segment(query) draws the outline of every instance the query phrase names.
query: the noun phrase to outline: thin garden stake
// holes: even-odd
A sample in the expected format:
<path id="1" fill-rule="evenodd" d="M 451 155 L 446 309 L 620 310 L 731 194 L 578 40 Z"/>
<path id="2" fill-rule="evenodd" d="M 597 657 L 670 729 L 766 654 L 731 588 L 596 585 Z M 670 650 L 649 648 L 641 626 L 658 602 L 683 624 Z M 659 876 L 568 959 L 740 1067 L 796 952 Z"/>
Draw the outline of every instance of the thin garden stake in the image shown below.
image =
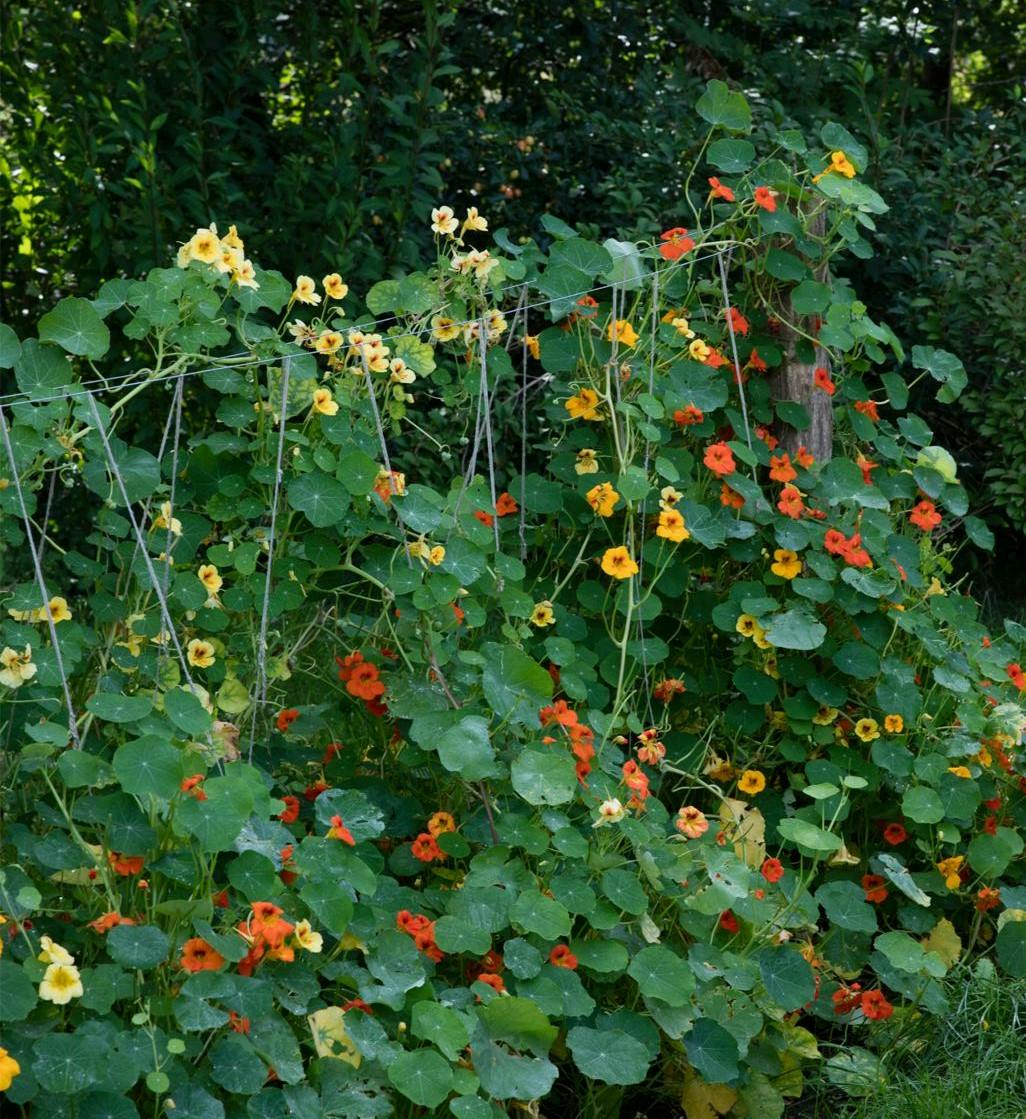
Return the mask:
<path id="1" fill-rule="evenodd" d="M 376 393 L 366 353 L 365 347 L 361 344 L 360 351 L 370 406 L 377 430 L 384 468 L 388 475 L 389 489 L 392 496 L 397 496 L 398 492 L 394 478 L 384 430 L 376 399 Z M 412 558 L 408 548 L 404 548 L 408 565 L 412 567 Z"/>
<path id="2" fill-rule="evenodd" d="M 251 722 L 248 761 L 252 763 L 257 717 L 259 712 L 267 703 L 267 676 L 266 671 L 267 649 L 267 634 L 269 618 L 269 604 L 272 582 L 272 573 L 276 540 L 276 523 L 283 472 L 283 460 L 291 360 L 287 355 L 282 363 L 281 393 L 280 410 L 271 514 L 268 538 L 268 555 L 257 652 L 257 682 L 256 695 Z"/>
<path id="3" fill-rule="evenodd" d="M 484 419 L 489 481 L 492 510 L 492 523 L 495 541 L 496 557 L 500 554 L 499 518 L 497 508 L 497 496 L 495 480 L 495 467 L 487 367 L 487 322 L 482 315 L 479 325 L 479 351 L 480 357 L 482 406 Z M 499 583 L 501 589 L 501 577 Z"/>
<path id="4" fill-rule="evenodd" d="M 725 312 L 731 344 L 735 373 L 745 426 L 745 431 L 748 448 L 752 451 L 752 440 L 745 393 L 744 389 L 731 308 L 727 278 L 727 265 L 721 253 L 718 264 L 720 270 Z"/>
<path id="5" fill-rule="evenodd" d="M 521 430 L 519 523 L 520 561 L 526 561 L 527 554 L 526 533 L 526 513 L 525 508 L 527 452 L 527 426 L 528 364 L 527 317 L 525 312 L 522 328 L 523 333 L 522 344 Z"/>
<path id="6" fill-rule="evenodd" d="M 14 455 L 4 411 L 0 407 L 0 431 L 9 463 L 34 569 L 35 577 L 42 599 L 42 604 L 48 625 L 69 719 L 69 731 L 74 748 L 81 748 L 76 716 L 56 630 L 56 625 L 49 605 L 50 599 L 43 572 L 39 552 L 36 546 L 32 526 L 19 476 L 19 470 Z"/>
<path id="7" fill-rule="evenodd" d="M 128 496 L 123 477 L 113 455 L 111 447 L 93 395 L 89 393 L 87 397 L 88 404 L 92 412 L 96 429 L 102 443 L 106 458 L 126 508 L 127 513 L 141 551 L 151 584 L 157 596 L 162 619 L 168 631 L 169 638 L 173 643 L 185 678 L 191 691 L 193 683 L 185 654 L 182 648 L 168 608 L 166 596 L 145 543 L 145 539 Z"/>

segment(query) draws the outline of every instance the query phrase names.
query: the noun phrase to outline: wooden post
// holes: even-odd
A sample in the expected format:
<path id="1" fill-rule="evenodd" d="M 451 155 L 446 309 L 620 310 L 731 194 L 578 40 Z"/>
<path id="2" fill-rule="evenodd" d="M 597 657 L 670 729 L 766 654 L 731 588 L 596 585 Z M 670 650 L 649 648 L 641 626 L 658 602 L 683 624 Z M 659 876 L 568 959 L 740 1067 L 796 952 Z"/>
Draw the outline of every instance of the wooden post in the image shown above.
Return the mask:
<path id="1" fill-rule="evenodd" d="M 811 335 L 811 316 L 795 316 L 789 292 L 780 307 L 783 358 L 781 368 L 770 381 L 774 401 L 792 401 L 802 405 L 810 416 L 811 426 L 803 432 L 778 421 L 777 433 L 782 448 L 793 456 L 802 445 L 820 462 L 829 461 L 832 456 L 833 428 L 832 399 L 827 393 L 813 386 L 814 369 L 820 366 L 829 369 L 829 357 L 824 347 L 816 346 L 812 365 L 802 362 L 796 354 L 800 337 L 790 324 L 795 323 Z M 820 213 L 811 220 L 809 232 L 813 237 L 823 237 L 825 233 L 825 215 Z M 815 280 L 828 283 L 829 267 L 825 262 L 815 271 Z"/>

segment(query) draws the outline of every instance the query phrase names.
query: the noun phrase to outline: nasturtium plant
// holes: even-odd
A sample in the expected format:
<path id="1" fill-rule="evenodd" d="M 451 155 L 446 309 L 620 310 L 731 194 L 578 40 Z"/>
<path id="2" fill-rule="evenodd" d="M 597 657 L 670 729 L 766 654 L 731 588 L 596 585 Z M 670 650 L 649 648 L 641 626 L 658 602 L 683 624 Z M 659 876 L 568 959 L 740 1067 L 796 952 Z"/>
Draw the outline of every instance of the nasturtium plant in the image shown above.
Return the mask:
<path id="1" fill-rule="evenodd" d="M 886 203 L 858 180 L 867 155 L 839 123 L 804 141 L 790 130 L 769 156 L 754 147 L 745 97 L 714 80 L 696 107 L 709 132 L 673 224 L 654 243 L 594 242 L 548 214 L 539 240 L 514 246 L 477 212 L 431 211 L 438 257 L 420 272 L 385 278 L 358 298 L 339 275 L 288 279 L 251 261 L 235 227 L 197 229 L 169 267 L 47 311 L 34 338 L 0 332 L 15 382 L 0 400 L 0 537 L 19 581 L 3 585 L 0 679 L 6 749 L 0 1083 L 11 1103 L 54 1115 L 74 1096 L 83 1115 L 500 1115 L 509 1100 L 589 1099 L 608 1116 L 629 1105 L 699 1115 L 777 1115 L 813 1066 L 854 1091 L 874 1059 L 864 1043 L 891 1022 L 945 1010 L 942 978 L 961 958 L 991 952 L 1009 975 L 1026 975 L 1021 627 L 989 628 L 952 573 L 960 525 L 978 542 L 954 463 L 907 404 L 902 371 L 934 378 L 951 401 L 966 378 L 953 354 L 902 344 L 826 266 L 862 238 Z M 84 515 L 71 532 L 47 516 L 54 486 L 76 496 Z"/>

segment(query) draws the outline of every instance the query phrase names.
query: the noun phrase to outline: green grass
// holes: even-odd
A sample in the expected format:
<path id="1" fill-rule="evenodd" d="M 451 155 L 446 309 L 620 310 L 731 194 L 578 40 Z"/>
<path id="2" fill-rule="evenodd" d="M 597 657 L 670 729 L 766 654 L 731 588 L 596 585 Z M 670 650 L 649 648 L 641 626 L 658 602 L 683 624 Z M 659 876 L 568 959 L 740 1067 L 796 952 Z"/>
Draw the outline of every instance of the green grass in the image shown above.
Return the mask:
<path id="1" fill-rule="evenodd" d="M 944 1018 L 923 1017 L 901 1031 L 886 1050 L 879 1052 L 886 1074 L 886 1086 L 845 1109 L 835 1106 L 821 1113 L 852 1119 L 1026 1119 L 1026 982 L 1006 980 L 987 973 L 975 974 L 965 969 L 951 977 L 949 985 L 950 1014 Z"/>

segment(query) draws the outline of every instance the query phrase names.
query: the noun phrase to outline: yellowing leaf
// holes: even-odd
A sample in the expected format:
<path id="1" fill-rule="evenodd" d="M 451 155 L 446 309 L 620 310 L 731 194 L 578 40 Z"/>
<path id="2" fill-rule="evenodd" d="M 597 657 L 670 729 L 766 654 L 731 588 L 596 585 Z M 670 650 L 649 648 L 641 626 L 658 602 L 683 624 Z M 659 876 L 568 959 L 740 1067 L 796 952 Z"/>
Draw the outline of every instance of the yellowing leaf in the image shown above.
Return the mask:
<path id="1" fill-rule="evenodd" d="M 352 1065 L 355 1069 L 360 1067 L 362 1057 L 345 1028 L 345 1012 L 339 1006 L 330 1006 L 317 1011 L 308 1016 L 313 1042 L 319 1057 L 338 1059 Z"/>
<path id="2" fill-rule="evenodd" d="M 720 817 L 724 830 L 734 843 L 735 854 L 750 866 L 757 867 L 761 866 L 766 857 L 765 838 L 765 821 L 761 812 L 743 801 L 725 797 L 721 803 Z"/>
<path id="3" fill-rule="evenodd" d="M 962 952 L 962 942 L 952 923 L 947 918 L 941 918 L 933 929 L 921 942 L 925 950 L 936 952 L 949 968 L 957 962 Z"/>
<path id="4" fill-rule="evenodd" d="M 776 1024 L 776 1028 L 785 1038 L 788 1052 L 807 1060 L 817 1060 L 821 1056 L 815 1036 L 807 1029 L 789 1023 L 785 1020 Z"/>
<path id="5" fill-rule="evenodd" d="M 685 1074 L 685 1080 L 682 1098 L 682 1103 L 687 1119 L 715 1119 L 728 1113 L 737 1099 L 737 1093 L 727 1085 L 719 1084 L 707 1084 L 689 1067 Z"/>

